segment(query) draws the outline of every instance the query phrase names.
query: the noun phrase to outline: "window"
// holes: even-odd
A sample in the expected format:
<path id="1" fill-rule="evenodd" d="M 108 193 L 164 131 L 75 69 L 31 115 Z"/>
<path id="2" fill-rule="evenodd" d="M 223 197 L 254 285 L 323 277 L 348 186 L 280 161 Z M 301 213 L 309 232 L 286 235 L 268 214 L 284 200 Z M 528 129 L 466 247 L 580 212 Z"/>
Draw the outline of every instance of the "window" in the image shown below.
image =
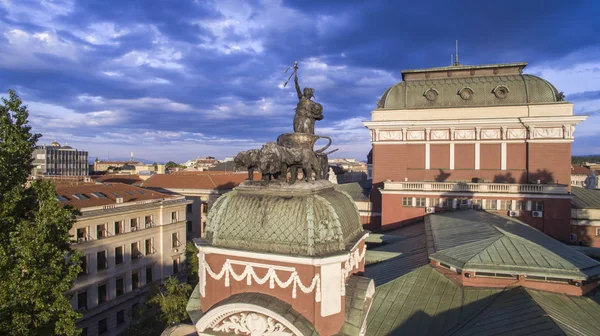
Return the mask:
<path id="1" fill-rule="evenodd" d="M 175 212 L 171 212 L 171 219 L 172 223 L 178 222 L 177 221 L 177 211 L 173 211 Z"/>
<path id="2" fill-rule="evenodd" d="M 411 207 L 412 205 L 412 197 L 403 197 L 402 202 L 403 207 Z"/>
<path id="3" fill-rule="evenodd" d="M 123 246 L 120 246 L 115 248 L 115 264 L 118 265 L 123 263 L 124 259 L 124 255 L 123 250 L 124 250 Z"/>
<path id="4" fill-rule="evenodd" d="M 453 208 L 453 199 L 449 198 L 446 198 L 445 200 L 446 208 L 450 209 Z"/>
<path id="5" fill-rule="evenodd" d="M 573 233 L 571 233 L 570 236 L 570 242 L 577 242 L 577 235 Z"/>
<path id="6" fill-rule="evenodd" d="M 498 201 L 496 200 L 487 200 L 486 205 L 487 203 L 486 209 L 495 210 L 497 209 Z"/>
<path id="7" fill-rule="evenodd" d="M 473 208 L 477 209 L 481 209 L 482 207 L 482 200 L 480 199 L 473 199 L 472 202 Z"/>
<path id="8" fill-rule="evenodd" d="M 152 282 L 153 280 L 153 267 L 147 267 L 146 270 L 146 284 L 148 284 Z"/>
<path id="9" fill-rule="evenodd" d="M 202 205 L 202 212 L 203 214 L 207 214 L 208 212 L 208 203 L 207 205 L 206 203 Z"/>
<path id="10" fill-rule="evenodd" d="M 99 305 L 104 303 L 106 302 L 108 298 L 107 295 L 107 291 L 106 284 L 104 284 L 98 286 L 98 303 Z"/>
<path id="11" fill-rule="evenodd" d="M 430 207 L 439 207 L 440 203 L 440 199 L 438 198 L 431 198 L 430 201 Z"/>
<path id="12" fill-rule="evenodd" d="M 137 272 L 133 273 L 132 274 L 131 282 L 132 284 L 132 290 L 134 290 L 138 289 L 140 284 L 139 281 L 139 273 Z"/>
<path id="13" fill-rule="evenodd" d="M 510 200 L 500 200 L 500 210 L 511 210 L 512 206 L 512 201 Z"/>
<path id="14" fill-rule="evenodd" d="M 107 319 L 105 318 L 98 321 L 98 334 L 100 335 L 105 333 L 109 330 L 108 329 Z"/>
<path id="15" fill-rule="evenodd" d="M 188 232 L 191 232 L 192 230 L 192 221 L 188 220 L 187 222 L 186 220 L 186 228 Z"/>
<path id="16" fill-rule="evenodd" d="M 130 223 L 131 231 L 137 231 L 139 227 L 138 226 L 138 218 L 132 218 L 131 220 L 130 218 Z"/>
<path id="17" fill-rule="evenodd" d="M 85 228 L 78 228 L 76 231 L 77 237 L 77 241 L 78 243 L 85 242 L 87 239 L 87 229 Z"/>
<path id="18" fill-rule="evenodd" d="M 78 301 L 77 308 L 80 309 L 87 310 L 87 291 L 82 292 L 78 293 L 77 298 L 77 303 Z"/>
<path id="19" fill-rule="evenodd" d="M 100 192 L 91 192 L 91 195 L 95 197 L 100 199 L 107 198 L 106 195 Z"/>
<path id="20" fill-rule="evenodd" d="M 153 222 L 152 215 L 148 215 L 150 216 L 145 216 L 145 228 L 148 228 L 153 226 Z"/>
<path id="21" fill-rule="evenodd" d="M 99 239 L 106 238 L 107 236 L 106 224 L 100 224 L 98 225 L 97 226 L 97 239 Z"/>
<path id="22" fill-rule="evenodd" d="M 139 242 L 133 242 L 135 243 L 131 243 L 131 259 L 134 260 L 142 256 L 142 255 L 139 249 Z"/>
<path id="23" fill-rule="evenodd" d="M 175 274 L 179 273 L 179 259 L 177 258 L 178 259 L 173 259 L 173 274 Z"/>
<path id="24" fill-rule="evenodd" d="M 596 235 L 597 237 L 600 236 L 600 228 L 596 228 Z"/>
<path id="25" fill-rule="evenodd" d="M 116 281 L 116 295 L 117 297 L 123 295 L 124 293 L 124 279 L 122 278 L 117 278 Z"/>
<path id="26" fill-rule="evenodd" d="M 113 196 L 117 197 L 121 197 L 118 193 L 114 192 L 110 192 Z"/>
<path id="27" fill-rule="evenodd" d="M 150 238 L 145 240 L 145 253 L 146 255 L 150 255 L 154 253 L 153 248 L 153 238 Z"/>
<path id="28" fill-rule="evenodd" d="M 61 202 L 65 202 L 69 201 L 69 198 L 65 196 L 61 195 L 58 195 L 56 196 L 58 201 Z"/>
<path id="29" fill-rule="evenodd" d="M 73 194 L 72 196 L 78 200 L 87 200 L 90 198 L 83 194 Z"/>
<path id="30" fill-rule="evenodd" d="M 187 204 L 186 207 L 186 211 L 187 213 L 191 213 L 192 211 L 192 204 Z"/>
<path id="31" fill-rule="evenodd" d="M 416 199 L 416 207 L 425 207 L 426 205 L 426 198 L 418 197 Z"/>
<path id="32" fill-rule="evenodd" d="M 138 193 L 143 195 L 145 193 L 143 192 L 145 191 L 141 190 L 138 189 L 137 191 Z"/>
<path id="33" fill-rule="evenodd" d="M 178 237 L 178 232 L 174 232 L 173 234 L 172 232 L 172 248 L 176 248 L 180 246 L 180 243 Z"/>
<path id="34" fill-rule="evenodd" d="M 544 202 L 542 201 L 533 201 L 532 204 L 532 210 L 535 211 L 543 211 L 544 209 Z"/>
<path id="35" fill-rule="evenodd" d="M 107 269 L 108 267 L 106 252 L 107 251 L 99 251 L 101 252 L 97 252 L 97 270 L 99 271 Z"/>
<path id="36" fill-rule="evenodd" d="M 114 231 L 115 235 L 122 234 L 124 231 L 123 226 L 123 222 L 121 221 L 115 221 L 114 224 Z"/>
<path id="37" fill-rule="evenodd" d="M 526 203 L 527 202 L 520 200 L 516 202 L 516 210 L 522 211 L 526 210 Z"/>
<path id="38" fill-rule="evenodd" d="M 116 315 L 117 325 L 120 325 L 124 323 L 125 321 L 125 315 L 124 310 L 119 310 Z"/>
<path id="39" fill-rule="evenodd" d="M 80 257 L 81 265 L 81 272 L 77 275 L 79 276 L 83 276 L 88 274 L 88 270 L 87 255 L 85 255 Z"/>
<path id="40" fill-rule="evenodd" d="M 125 191 L 126 193 L 132 196 L 136 196 L 135 195 L 133 192 L 129 191 Z"/>

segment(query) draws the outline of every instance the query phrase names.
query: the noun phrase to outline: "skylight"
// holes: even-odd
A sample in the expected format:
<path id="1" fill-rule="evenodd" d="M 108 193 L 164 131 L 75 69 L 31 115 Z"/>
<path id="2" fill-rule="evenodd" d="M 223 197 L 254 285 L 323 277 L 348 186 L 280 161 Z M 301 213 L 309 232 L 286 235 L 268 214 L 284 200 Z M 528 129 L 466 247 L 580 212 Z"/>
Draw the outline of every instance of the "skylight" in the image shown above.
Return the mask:
<path id="1" fill-rule="evenodd" d="M 106 195 L 100 192 L 91 192 L 91 196 L 92 195 L 97 198 L 101 199 L 106 198 Z"/>
<path id="2" fill-rule="evenodd" d="M 69 198 L 66 197 L 62 195 L 57 195 L 56 197 L 59 202 L 65 202 L 69 201 Z"/>
<path id="3" fill-rule="evenodd" d="M 126 193 L 132 196 L 134 196 L 134 192 L 133 194 L 132 192 L 128 190 L 124 192 L 126 192 Z"/>
<path id="4" fill-rule="evenodd" d="M 141 194 L 144 194 L 144 191 L 138 189 L 137 192 Z"/>
<path id="5" fill-rule="evenodd" d="M 73 198 L 74 197 L 79 200 L 87 200 L 90 198 L 85 195 L 80 193 L 76 194 L 73 194 Z"/>
<path id="6" fill-rule="evenodd" d="M 121 197 L 118 193 L 114 192 L 109 192 L 116 197 Z"/>

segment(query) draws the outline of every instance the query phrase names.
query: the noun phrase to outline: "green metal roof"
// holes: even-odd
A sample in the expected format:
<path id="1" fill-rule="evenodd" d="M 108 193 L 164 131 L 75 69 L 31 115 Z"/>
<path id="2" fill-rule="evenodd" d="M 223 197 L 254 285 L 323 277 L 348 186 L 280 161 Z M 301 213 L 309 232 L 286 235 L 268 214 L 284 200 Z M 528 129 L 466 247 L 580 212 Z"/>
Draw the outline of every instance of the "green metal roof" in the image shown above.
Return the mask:
<path id="1" fill-rule="evenodd" d="M 367 202 L 369 201 L 370 188 L 365 188 L 358 182 L 339 184 L 335 186 L 336 189 L 345 192 L 351 196 L 354 201 Z"/>
<path id="2" fill-rule="evenodd" d="M 390 335 L 600 335 L 600 296 L 596 290 L 588 296 L 576 297 L 527 289 L 521 287 L 500 289 L 461 287 L 437 271 L 431 265 L 426 265 L 381 286 L 377 287 L 371 310 L 368 317 L 367 335 L 379 336 Z"/>
<path id="3" fill-rule="evenodd" d="M 509 217 L 498 216 L 484 211 L 464 210 L 430 215 L 425 220 L 430 229 L 433 240 L 434 253 L 429 258 L 457 268 L 485 272 L 492 272 L 554 277 L 585 280 L 600 273 L 600 263 L 551 238 L 526 224 L 520 222 Z"/>
<path id="4" fill-rule="evenodd" d="M 446 78 L 402 81 L 387 89 L 382 96 L 378 105 L 378 109 L 415 109 L 496 106 L 519 105 L 547 103 L 556 103 L 558 100 L 557 96 L 558 92 L 556 88 L 546 80 L 533 75 L 524 74 L 518 75 L 504 75 L 458 78 L 452 77 Z M 500 86 L 505 86 L 508 90 L 508 94 L 503 98 L 497 98 L 493 91 Z M 465 100 L 458 94 L 462 88 L 467 88 L 473 91 L 470 99 Z M 431 89 L 437 91 L 437 98 L 431 102 L 425 97 L 425 93 Z"/>
<path id="5" fill-rule="evenodd" d="M 572 186 L 571 192 L 574 196 L 571 202 L 572 208 L 581 209 L 600 209 L 600 189 L 588 189 Z"/>

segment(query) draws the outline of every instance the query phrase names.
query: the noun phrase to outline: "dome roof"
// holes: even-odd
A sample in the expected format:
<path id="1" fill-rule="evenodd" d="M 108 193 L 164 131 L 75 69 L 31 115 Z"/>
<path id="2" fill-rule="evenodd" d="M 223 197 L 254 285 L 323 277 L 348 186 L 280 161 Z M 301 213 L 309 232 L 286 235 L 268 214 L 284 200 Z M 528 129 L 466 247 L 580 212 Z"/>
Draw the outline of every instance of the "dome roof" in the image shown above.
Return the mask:
<path id="1" fill-rule="evenodd" d="M 61 146 L 60 143 L 56 142 L 58 141 L 54 141 L 49 145 L 52 146 L 59 147 Z"/>
<path id="2" fill-rule="evenodd" d="M 259 187 L 247 182 L 220 197 L 212 207 L 208 215 L 205 239 L 212 246 L 240 249 L 249 251 L 310 256 L 320 255 L 347 250 L 362 236 L 363 232 L 358 210 L 353 200 L 347 193 L 334 189 L 334 185 L 326 181 L 318 181 L 313 184 L 304 183 L 274 187 Z"/>
<path id="3" fill-rule="evenodd" d="M 443 108 L 536 104 L 541 103 L 554 103 L 562 100 L 562 96 L 552 84 L 542 78 L 532 75 L 522 74 L 521 70 L 527 63 L 519 63 L 511 65 L 468 66 L 454 66 L 443 68 L 404 71 L 402 76 L 405 80 L 394 85 L 384 92 L 378 104 L 378 109 L 402 109 Z"/>

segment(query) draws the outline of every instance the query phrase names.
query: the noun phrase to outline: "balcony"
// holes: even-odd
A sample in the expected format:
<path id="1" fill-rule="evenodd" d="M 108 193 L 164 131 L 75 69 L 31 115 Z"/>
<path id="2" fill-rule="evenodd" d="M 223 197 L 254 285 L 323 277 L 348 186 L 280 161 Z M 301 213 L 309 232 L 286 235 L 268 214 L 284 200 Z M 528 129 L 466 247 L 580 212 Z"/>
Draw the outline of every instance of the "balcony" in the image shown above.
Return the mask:
<path id="1" fill-rule="evenodd" d="M 413 191 L 436 192 L 455 192 L 478 193 L 497 193 L 520 194 L 568 194 L 568 186 L 556 184 L 519 184 L 497 183 L 478 183 L 456 182 L 405 182 L 385 181 L 383 191 Z"/>

